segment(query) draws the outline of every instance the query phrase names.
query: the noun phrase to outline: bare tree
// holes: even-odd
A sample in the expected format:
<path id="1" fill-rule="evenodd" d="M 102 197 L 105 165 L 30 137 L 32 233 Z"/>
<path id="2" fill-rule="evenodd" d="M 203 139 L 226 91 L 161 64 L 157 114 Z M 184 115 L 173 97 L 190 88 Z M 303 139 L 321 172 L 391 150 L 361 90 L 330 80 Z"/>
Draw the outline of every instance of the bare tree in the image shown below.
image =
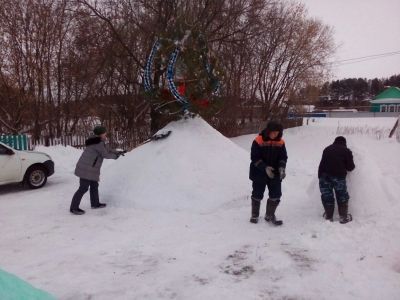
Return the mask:
<path id="1" fill-rule="evenodd" d="M 317 20 L 307 18 L 305 14 L 305 10 L 303 6 L 299 4 L 277 4 L 274 8 L 266 12 L 264 23 L 265 29 L 264 34 L 260 36 L 260 43 L 254 46 L 256 50 L 255 59 L 255 63 L 258 67 L 257 75 L 259 79 L 258 93 L 260 98 L 264 105 L 264 114 L 265 118 L 275 115 L 280 115 L 280 110 L 288 108 L 290 95 L 296 89 L 303 88 L 311 81 L 317 81 L 324 76 L 326 62 L 332 53 L 333 47 L 331 29 Z"/>
<path id="2" fill-rule="evenodd" d="M 170 47 L 183 38 L 186 32 L 201 32 L 220 72 L 221 89 L 218 98 L 225 100 L 211 115 L 209 120 L 226 128 L 276 117 L 284 116 L 290 105 L 300 97 L 308 85 L 316 85 L 326 72 L 326 62 L 333 50 L 332 35 L 330 28 L 315 20 L 308 17 L 302 5 L 290 2 L 279 2 L 272 0 L 116 0 L 97 1 L 93 0 L 39 0 L 21 1 L 3 0 L 0 9 L 0 126 L 6 132 L 29 132 L 37 137 L 43 134 L 57 136 L 85 131 L 84 125 L 99 120 L 127 139 L 140 133 L 158 130 L 169 118 L 161 119 L 159 115 L 151 113 L 151 104 L 145 99 L 142 84 L 143 69 L 152 44 L 159 37 L 170 41 Z M 156 67 L 153 73 L 153 81 L 156 86 L 166 87 L 166 67 Z"/>

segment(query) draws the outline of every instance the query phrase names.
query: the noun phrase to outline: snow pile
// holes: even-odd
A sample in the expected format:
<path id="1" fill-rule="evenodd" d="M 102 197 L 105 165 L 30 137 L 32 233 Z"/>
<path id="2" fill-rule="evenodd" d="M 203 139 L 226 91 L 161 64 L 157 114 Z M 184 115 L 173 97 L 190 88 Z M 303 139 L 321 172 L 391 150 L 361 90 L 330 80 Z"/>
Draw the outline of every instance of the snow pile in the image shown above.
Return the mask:
<path id="1" fill-rule="evenodd" d="M 249 160 L 249 154 L 221 134 L 200 118 L 172 122 L 163 130 L 171 130 L 172 134 L 166 139 L 148 143 L 135 149 L 104 170 L 102 177 L 102 192 L 107 202 L 119 207 L 134 207 L 143 209 L 186 210 L 200 212 L 208 212 L 237 197 L 237 190 L 247 191 L 249 186 L 248 176 Z"/>
<path id="2" fill-rule="evenodd" d="M 34 151 L 42 152 L 50 155 L 55 164 L 56 173 L 60 172 L 64 172 L 73 173 L 75 168 L 75 165 L 79 158 L 82 152 L 83 151 L 70 146 L 57 145 L 57 146 L 46 147 L 44 146 L 37 146 Z"/>
<path id="3" fill-rule="evenodd" d="M 34 300 L 51 300 L 56 299 L 47 293 L 41 290 L 35 288 L 26 282 L 11 274 L 4 271 L 0 269 L 0 295 L 2 300 L 21 300 L 25 299 Z"/>
<path id="4" fill-rule="evenodd" d="M 400 144 L 393 138 L 376 139 L 363 134 L 347 135 L 348 146 L 353 151 L 356 169 L 347 176 L 353 221 L 345 225 L 339 224 L 336 212 L 334 223 L 323 219 L 317 172 L 323 149 L 334 141 L 339 123 L 344 126 L 391 127 L 396 119 L 343 119 L 318 119 L 306 126 L 285 130 L 284 135 L 288 152 L 287 176 L 283 183 L 283 197 L 276 215 L 284 220 L 284 225 L 277 228 L 261 220 L 258 224 L 249 224 L 251 183 L 248 178 L 249 150 L 255 134 L 234 139 L 243 149 L 238 148 L 200 119 L 172 123 L 166 128 L 174 131 L 167 139 L 149 143 L 116 160 L 106 160 L 102 169 L 100 200 L 109 204 L 105 209 L 90 210 L 89 192 L 82 201 L 81 208 L 87 210 L 84 216 L 71 215 L 68 210 L 71 198 L 77 187 L 78 179 L 72 172 L 81 151 L 72 148 L 56 147 L 38 149 L 49 154 L 55 159 L 56 171 L 44 188 L 36 190 L 23 189 L 18 186 L 0 187 L 0 227 L 3 233 L 0 248 L 0 266 L 63 300 L 72 299 L 120 300 L 131 299 L 293 299 L 399 299 L 400 289 L 400 221 L 399 181 L 400 159 Z M 265 199 L 262 204 L 261 215 L 265 214 Z"/>
<path id="5" fill-rule="evenodd" d="M 383 130 L 390 130 L 393 126 L 397 118 L 389 117 L 381 117 L 379 118 L 309 118 L 307 126 L 307 118 L 304 119 L 303 124 L 305 127 L 310 126 L 322 128 L 329 128 L 337 130 L 343 128 L 379 128 Z"/>
<path id="6" fill-rule="evenodd" d="M 399 145 L 394 138 L 389 139 L 387 134 L 379 140 L 363 132 L 338 132 L 337 128 L 380 128 L 384 130 L 390 130 L 397 118 L 320 118 L 306 126 L 288 129 L 284 133 L 289 159 L 287 169 L 288 178 L 283 182 L 283 199 L 296 199 L 300 192 L 305 192 L 309 199 L 318 202 L 310 208 L 310 202 L 304 203 L 304 211 L 310 211 L 310 217 L 321 214 L 320 194 L 317 173 L 320 160 L 324 148 L 333 143 L 336 136 L 340 134 L 346 137 L 348 147 L 352 150 L 356 167 L 354 171 L 349 173 L 347 179 L 349 193 L 351 198 L 349 205 L 355 221 L 369 219 L 374 222 L 379 219 L 382 224 L 390 226 L 385 220 L 400 214 L 400 205 L 398 199 L 400 181 L 398 180 L 400 167 Z M 254 135 L 247 135 L 232 139 L 238 145 L 249 151 Z M 292 189 L 296 185 L 304 186 L 302 190 Z"/>

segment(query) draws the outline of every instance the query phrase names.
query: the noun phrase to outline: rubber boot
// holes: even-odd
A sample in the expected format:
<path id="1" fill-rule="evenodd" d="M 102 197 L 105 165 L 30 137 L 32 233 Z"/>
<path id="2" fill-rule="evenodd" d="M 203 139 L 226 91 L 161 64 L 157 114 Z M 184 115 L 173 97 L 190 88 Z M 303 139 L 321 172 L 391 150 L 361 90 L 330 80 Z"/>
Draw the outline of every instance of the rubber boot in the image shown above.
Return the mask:
<path id="1" fill-rule="evenodd" d="M 345 203 L 338 203 L 338 209 L 340 218 L 340 222 L 341 224 L 345 224 L 351 221 L 352 221 L 352 215 L 348 213 L 348 202 L 343 202 Z"/>
<path id="2" fill-rule="evenodd" d="M 327 220 L 331 221 L 332 223 L 333 219 L 334 209 L 334 205 L 331 205 L 323 204 L 325 211 L 323 215 L 323 217 Z"/>
<path id="3" fill-rule="evenodd" d="M 255 224 L 258 223 L 259 214 L 260 206 L 260 200 L 253 198 L 252 199 L 252 210 L 251 215 L 250 222 Z"/>
<path id="4" fill-rule="evenodd" d="M 79 208 L 77 209 L 70 209 L 70 212 L 75 215 L 81 215 L 85 214 L 85 211 Z"/>
<path id="5" fill-rule="evenodd" d="M 283 221 L 281 220 L 277 220 L 275 214 L 276 209 L 278 206 L 280 202 L 280 200 L 273 200 L 269 199 L 267 200 L 266 211 L 265 219 L 267 222 L 271 222 L 273 224 L 278 226 L 283 224 Z"/>
<path id="6" fill-rule="evenodd" d="M 99 202 L 98 204 L 94 206 L 92 204 L 91 208 L 94 209 L 102 208 L 106 207 L 106 204 L 105 203 L 101 203 Z"/>

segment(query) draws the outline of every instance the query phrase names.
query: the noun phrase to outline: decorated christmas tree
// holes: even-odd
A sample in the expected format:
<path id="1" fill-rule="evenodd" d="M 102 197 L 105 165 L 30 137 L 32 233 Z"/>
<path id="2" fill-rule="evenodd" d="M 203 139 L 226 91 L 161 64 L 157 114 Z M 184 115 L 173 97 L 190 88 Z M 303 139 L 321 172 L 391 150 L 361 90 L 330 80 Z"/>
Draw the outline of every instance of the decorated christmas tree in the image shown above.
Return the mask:
<path id="1" fill-rule="evenodd" d="M 172 120 L 184 116 L 199 114 L 204 115 L 215 113 L 218 109 L 219 92 L 221 87 L 219 79 L 222 75 L 220 70 L 218 70 L 216 58 L 213 55 L 208 46 L 206 36 L 199 30 L 185 26 L 177 26 L 167 30 L 156 38 L 146 61 L 143 83 L 146 97 L 151 103 L 152 107 L 152 118 L 158 118 L 164 120 Z"/>

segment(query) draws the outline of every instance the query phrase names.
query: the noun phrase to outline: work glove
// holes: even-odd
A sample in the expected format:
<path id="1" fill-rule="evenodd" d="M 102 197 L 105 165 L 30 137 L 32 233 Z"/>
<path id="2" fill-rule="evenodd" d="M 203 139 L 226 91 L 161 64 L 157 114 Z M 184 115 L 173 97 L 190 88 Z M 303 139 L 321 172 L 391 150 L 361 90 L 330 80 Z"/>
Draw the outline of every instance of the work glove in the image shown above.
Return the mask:
<path id="1" fill-rule="evenodd" d="M 283 180 L 286 176 L 285 168 L 284 167 L 280 167 L 279 170 L 280 181 L 281 180 Z"/>
<path id="2" fill-rule="evenodd" d="M 273 179 L 275 176 L 274 172 L 274 168 L 270 166 L 267 166 L 265 170 L 267 175 L 270 179 Z"/>

